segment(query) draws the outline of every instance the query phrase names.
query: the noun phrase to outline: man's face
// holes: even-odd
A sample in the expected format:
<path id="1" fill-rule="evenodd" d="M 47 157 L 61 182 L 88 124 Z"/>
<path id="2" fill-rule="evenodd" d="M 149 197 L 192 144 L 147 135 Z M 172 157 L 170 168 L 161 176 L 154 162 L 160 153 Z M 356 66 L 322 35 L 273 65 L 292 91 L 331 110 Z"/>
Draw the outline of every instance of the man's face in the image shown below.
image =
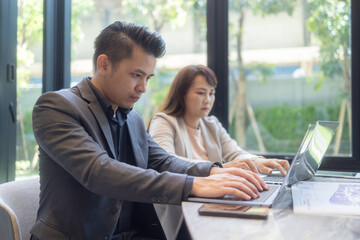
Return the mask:
<path id="1" fill-rule="evenodd" d="M 142 93 L 145 93 L 148 80 L 154 75 L 154 70 L 156 62 L 156 58 L 142 49 L 141 47 L 135 47 L 131 58 L 121 60 L 119 63 L 110 65 L 106 70 L 102 72 L 103 79 L 100 83 L 99 89 L 102 93 L 112 104 L 122 108 L 131 109 L 140 98 Z"/>

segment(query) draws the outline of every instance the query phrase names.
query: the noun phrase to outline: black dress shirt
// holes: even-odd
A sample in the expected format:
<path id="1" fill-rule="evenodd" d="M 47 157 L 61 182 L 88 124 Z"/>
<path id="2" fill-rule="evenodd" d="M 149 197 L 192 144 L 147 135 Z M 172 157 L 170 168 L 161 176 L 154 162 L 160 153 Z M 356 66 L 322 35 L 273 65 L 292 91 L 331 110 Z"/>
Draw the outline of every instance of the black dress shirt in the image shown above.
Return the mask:
<path id="1" fill-rule="evenodd" d="M 115 114 L 111 104 L 99 91 L 93 84 L 89 81 L 90 86 L 101 106 L 109 122 L 115 149 L 115 155 L 116 160 L 135 166 L 135 159 L 131 143 L 128 129 L 126 119 L 127 121 L 127 115 L 132 109 L 125 109 L 118 107 Z M 133 203 L 128 201 L 123 201 L 120 215 L 118 223 L 115 230 L 114 234 L 122 232 L 131 230 Z"/>

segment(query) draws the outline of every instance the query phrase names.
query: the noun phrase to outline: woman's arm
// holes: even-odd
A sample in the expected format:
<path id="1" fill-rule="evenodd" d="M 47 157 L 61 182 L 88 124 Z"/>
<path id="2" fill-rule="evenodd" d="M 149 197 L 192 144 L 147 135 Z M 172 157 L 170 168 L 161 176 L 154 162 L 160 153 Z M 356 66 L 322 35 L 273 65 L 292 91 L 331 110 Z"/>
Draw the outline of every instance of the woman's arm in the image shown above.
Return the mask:
<path id="1" fill-rule="evenodd" d="M 224 168 L 233 167 L 238 167 L 258 173 L 259 172 L 265 174 L 271 174 L 273 169 L 277 169 L 284 175 L 286 175 L 286 171 L 289 169 L 289 165 L 288 161 L 284 160 L 274 159 L 269 159 L 249 153 L 239 147 L 235 140 L 232 139 L 226 130 L 222 125 L 215 116 L 210 117 L 218 124 L 219 135 L 222 148 L 223 157 L 226 163 L 223 164 Z"/>
<path id="2" fill-rule="evenodd" d="M 250 153 L 244 150 L 239 146 L 235 140 L 231 138 L 227 131 L 218 120 L 215 116 L 210 116 L 212 117 L 208 117 L 209 121 L 213 122 L 212 125 L 216 128 L 215 130 L 219 139 L 221 147 L 222 152 L 222 156 L 225 162 L 230 162 L 236 159 L 252 159 L 257 157 L 259 156 Z"/>
<path id="3" fill-rule="evenodd" d="M 179 133 L 179 127 L 176 118 L 171 117 L 163 113 L 157 113 L 153 118 L 150 123 L 149 128 L 149 133 L 154 140 L 169 154 L 176 157 L 186 161 L 193 162 L 207 162 L 207 160 L 195 159 L 186 158 L 185 154 L 180 155 L 176 153 L 176 144 L 186 144 L 182 142 L 180 143 L 175 143 L 175 139 Z"/>

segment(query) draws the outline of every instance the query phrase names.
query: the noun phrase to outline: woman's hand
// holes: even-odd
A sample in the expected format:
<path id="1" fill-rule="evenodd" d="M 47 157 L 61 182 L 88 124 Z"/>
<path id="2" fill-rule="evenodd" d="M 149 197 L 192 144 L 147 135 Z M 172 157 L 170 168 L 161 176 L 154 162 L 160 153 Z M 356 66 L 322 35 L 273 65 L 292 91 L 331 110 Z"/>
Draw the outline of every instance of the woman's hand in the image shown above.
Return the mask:
<path id="1" fill-rule="evenodd" d="M 288 171 L 290 166 L 288 161 L 287 160 L 275 159 L 268 159 L 261 157 L 255 157 L 257 158 L 247 159 L 235 159 L 232 161 L 223 164 L 224 169 L 225 168 L 229 168 L 233 167 L 240 168 L 251 171 L 255 173 L 259 173 L 259 172 L 263 174 L 269 175 L 271 174 L 273 169 L 278 169 L 281 173 L 281 174 L 285 176 L 287 171 Z"/>
<path id="2" fill-rule="evenodd" d="M 281 174 L 285 176 L 287 171 L 289 170 L 290 166 L 289 162 L 287 160 L 275 159 L 268 159 L 261 157 L 257 157 L 259 158 L 252 159 L 260 173 L 269 175 L 271 174 L 273 169 L 278 169 L 281 173 Z"/>
<path id="3" fill-rule="evenodd" d="M 230 168 L 232 167 L 239 168 L 251 171 L 255 173 L 259 173 L 257 166 L 256 167 L 255 162 L 250 159 L 234 159 L 234 160 L 223 164 L 223 167 L 226 168 Z"/>

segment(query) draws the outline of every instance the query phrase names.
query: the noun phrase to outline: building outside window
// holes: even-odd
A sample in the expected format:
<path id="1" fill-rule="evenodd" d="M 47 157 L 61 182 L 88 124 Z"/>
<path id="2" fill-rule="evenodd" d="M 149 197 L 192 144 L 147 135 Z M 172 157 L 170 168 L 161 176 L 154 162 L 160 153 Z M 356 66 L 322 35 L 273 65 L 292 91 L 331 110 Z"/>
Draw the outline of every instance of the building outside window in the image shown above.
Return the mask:
<path id="1" fill-rule="evenodd" d="M 351 147 L 351 126 L 350 59 L 351 55 L 350 40 L 350 1 L 320 0 L 253 1 L 237 0 L 229 0 L 229 117 L 231 134 L 243 148 L 258 154 L 294 154 L 301 142 L 303 136 L 309 123 L 314 123 L 318 120 L 340 121 L 340 126 L 327 154 L 337 156 L 350 156 L 352 152 Z"/>
<path id="2" fill-rule="evenodd" d="M 188 64 L 201 64 L 206 65 L 207 60 L 206 51 L 206 1 L 194 0 L 175 0 L 167 1 L 155 0 L 151 1 L 133 0 L 118 0 L 108 1 L 94 0 L 93 5 L 93 10 L 91 14 L 76 14 L 76 19 L 72 20 L 82 19 L 81 24 L 75 27 L 83 30 L 83 37 L 81 41 L 73 42 L 72 47 L 72 61 L 71 65 L 72 85 L 76 84 L 79 81 L 85 76 L 89 76 L 93 75 L 92 62 L 93 46 L 94 40 L 100 31 L 106 26 L 118 20 L 132 22 L 141 25 L 148 26 L 150 31 L 158 32 L 162 37 L 166 43 L 166 55 L 162 58 L 158 59 L 155 71 L 155 75 L 149 82 L 146 92 L 135 106 L 135 109 L 141 113 L 146 123 L 157 110 L 166 94 L 172 80 L 179 69 Z M 79 2 L 89 2 L 77 0 Z"/>

